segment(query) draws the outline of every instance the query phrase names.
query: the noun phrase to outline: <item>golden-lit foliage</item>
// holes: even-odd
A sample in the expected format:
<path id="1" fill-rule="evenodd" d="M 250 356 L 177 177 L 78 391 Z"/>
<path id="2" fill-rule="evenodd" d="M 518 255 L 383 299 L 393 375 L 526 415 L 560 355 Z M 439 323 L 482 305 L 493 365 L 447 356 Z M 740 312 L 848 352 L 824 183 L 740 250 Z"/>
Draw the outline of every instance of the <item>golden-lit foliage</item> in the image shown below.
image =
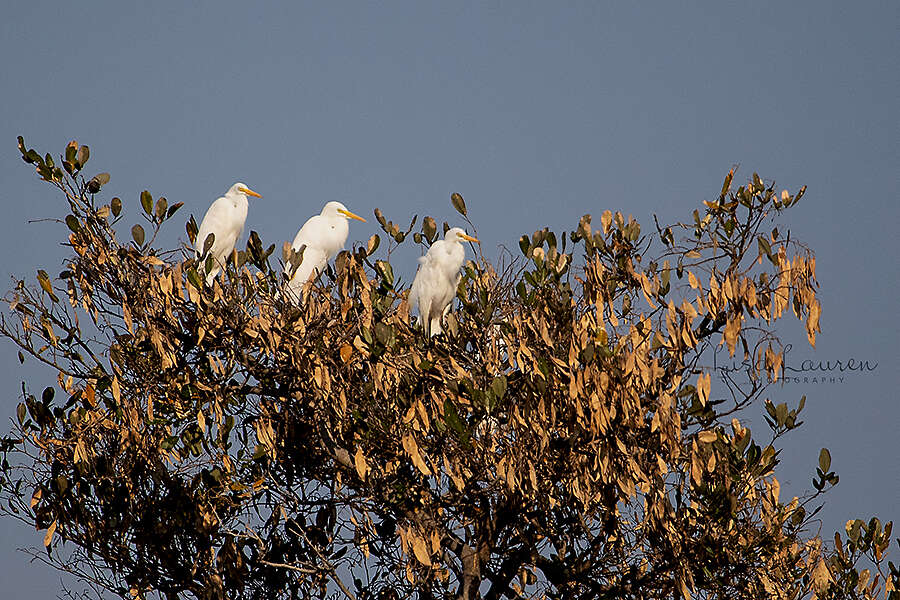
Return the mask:
<path id="1" fill-rule="evenodd" d="M 431 216 L 404 230 L 374 211 L 388 242 L 386 257 L 375 259 L 380 237 L 337 257 L 333 270 L 305 286 L 299 307 L 285 299 L 282 271 L 255 233 L 213 284 L 205 286 L 192 253 L 154 248 L 155 236 L 180 208 L 144 191 L 140 198 L 145 224 L 130 227 L 130 241 L 120 239 L 125 213 L 119 198 L 102 205 L 95 197 L 109 176 L 80 177 L 88 149 L 73 142 L 65 149 L 64 171 L 20 142 L 23 157 L 68 198 L 69 257 L 59 279 L 40 271 L 37 288 L 21 283 L 10 293 L 1 333 L 57 373 L 57 386 L 37 398 L 24 389 L 16 429 L 6 440 L 2 494 L 17 517 L 45 531 L 46 560 L 120 596 L 248 597 L 461 598 L 871 598 L 894 589 L 884 559 L 892 525 L 854 520 L 831 547 L 811 531 L 811 503 L 836 480 L 826 449 L 820 458 L 814 492 L 805 498 L 780 498 L 775 439 L 799 425 L 800 410 L 765 400 L 765 387 L 782 376 L 783 350 L 773 332 L 778 319 L 790 315 L 802 320 L 814 345 L 820 316 L 813 254 L 771 226 L 803 193 L 777 192 L 756 175 L 736 190 L 729 172 L 720 194 L 690 221 L 645 234 L 635 220 L 606 210 L 597 230 L 587 214 L 568 235 L 540 230 L 518 242 L 523 258 L 505 257 L 500 269 L 482 257 L 466 263 L 458 291 L 459 310 L 448 315 L 444 335 L 430 339 L 412 324 L 406 290 L 396 284 L 390 251 L 410 239 L 426 248 L 439 234 Z M 768 413 L 772 442 L 759 443 L 735 415 L 762 404 Z M 741 362 L 740 370 L 715 371 L 715 357 Z M 468 221 L 468 208 L 456 193 L 451 204 Z M 873 561 L 874 573 L 856 567 L 862 557 Z"/>

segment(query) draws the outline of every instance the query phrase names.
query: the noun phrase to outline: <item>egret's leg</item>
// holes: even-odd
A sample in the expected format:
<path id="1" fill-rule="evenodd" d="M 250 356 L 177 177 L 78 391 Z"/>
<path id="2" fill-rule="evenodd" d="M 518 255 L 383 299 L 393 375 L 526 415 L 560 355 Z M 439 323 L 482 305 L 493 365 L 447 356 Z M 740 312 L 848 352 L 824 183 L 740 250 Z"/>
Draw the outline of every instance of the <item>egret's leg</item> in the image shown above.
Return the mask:
<path id="1" fill-rule="evenodd" d="M 442 333 L 441 319 L 440 315 L 431 319 L 430 336 L 435 336 Z"/>

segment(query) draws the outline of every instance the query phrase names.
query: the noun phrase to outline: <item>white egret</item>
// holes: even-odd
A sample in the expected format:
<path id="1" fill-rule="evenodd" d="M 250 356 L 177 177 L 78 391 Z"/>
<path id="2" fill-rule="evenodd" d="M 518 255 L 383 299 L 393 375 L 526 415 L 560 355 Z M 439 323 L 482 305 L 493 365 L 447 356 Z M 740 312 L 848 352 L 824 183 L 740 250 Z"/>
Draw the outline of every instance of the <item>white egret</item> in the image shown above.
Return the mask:
<path id="1" fill-rule="evenodd" d="M 299 252 L 302 246 L 306 246 L 302 256 L 302 261 L 294 273 L 288 285 L 288 290 L 295 300 L 300 300 L 303 285 L 310 279 L 315 277 L 326 268 L 327 262 L 340 252 L 343 248 L 349 233 L 349 218 L 365 222 L 365 219 L 351 212 L 340 202 L 333 201 L 326 203 L 320 214 L 309 218 L 296 235 L 292 243 L 293 250 Z M 286 271 L 290 265 L 285 265 Z"/>
<path id="2" fill-rule="evenodd" d="M 214 234 L 214 240 L 209 250 L 209 254 L 213 257 L 214 264 L 206 276 L 207 285 L 211 283 L 230 255 L 242 231 L 248 212 L 248 196 L 263 197 L 238 181 L 224 195 L 212 203 L 202 220 L 198 232 L 195 244 L 195 253 L 198 258 L 203 255 L 206 240 L 210 234 Z M 204 270 L 206 265 L 200 265 L 200 271 Z"/>
<path id="3" fill-rule="evenodd" d="M 434 242 L 424 257 L 419 258 L 419 267 L 411 288 L 409 302 L 411 306 L 417 304 L 419 313 L 418 323 L 424 327 L 427 334 L 433 336 L 442 332 L 441 319 L 448 311 L 456 292 L 460 277 L 459 271 L 465 257 L 465 251 L 461 241 L 479 242 L 476 238 L 468 235 L 463 229 L 455 227 L 448 230 L 443 240 Z"/>

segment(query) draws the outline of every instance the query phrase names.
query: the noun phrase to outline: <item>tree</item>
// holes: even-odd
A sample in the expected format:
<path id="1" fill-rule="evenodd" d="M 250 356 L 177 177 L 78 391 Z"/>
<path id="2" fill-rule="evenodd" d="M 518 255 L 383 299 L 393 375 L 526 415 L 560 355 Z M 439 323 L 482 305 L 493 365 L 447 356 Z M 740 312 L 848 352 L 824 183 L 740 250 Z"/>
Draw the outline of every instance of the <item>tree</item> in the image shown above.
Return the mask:
<path id="1" fill-rule="evenodd" d="M 412 323 L 407 296 L 388 259 L 396 245 L 410 241 L 428 248 L 439 228 L 430 216 L 404 229 L 374 211 L 388 242 L 386 258 L 375 259 L 381 237 L 339 255 L 332 270 L 305 286 L 299 307 L 283 297 L 284 275 L 255 231 L 218 278 L 206 286 L 190 249 L 159 250 L 153 243 L 181 205 L 140 193 L 141 223 L 130 228 L 131 241 L 119 237 L 126 216 L 121 199 L 100 200 L 108 175 L 83 176 L 89 148 L 70 142 L 58 167 L 50 155 L 41 156 L 18 139 L 22 156 L 67 200 L 68 255 L 58 279 L 38 270 L 37 288 L 18 281 L 0 325 L 0 333 L 58 376 L 38 397 L 24 384 L 13 432 L 3 440 L 2 496 L 6 513 L 44 531 L 45 562 L 74 574 L 92 587 L 124 597 L 203 598 L 729 598 L 871 598 L 883 592 L 896 597 L 897 568 L 885 559 L 892 523 L 855 520 L 827 546 L 813 530 L 816 503 L 838 479 L 823 448 L 811 494 L 782 500 L 776 476 L 779 438 L 799 426 L 804 398 L 794 407 L 765 401 L 765 388 L 781 376 L 783 351 L 774 327 L 783 316 L 801 318 L 814 345 L 820 315 L 813 253 L 777 228 L 778 221 L 804 194 L 781 192 L 755 174 L 735 190 L 731 171 L 718 194 L 687 222 L 643 232 L 637 221 L 606 211 L 597 230 L 589 214 L 567 235 L 541 229 L 520 239 L 521 259 L 505 254 L 498 268 L 480 256 L 466 263 L 457 294 L 460 310 L 447 316 L 445 334 L 430 339 Z M 736 417 L 762 404 L 771 430 L 762 442 Z M 743 362 L 712 385 L 715 359 L 724 355 Z M 474 231 L 461 195 L 453 194 L 452 203 Z M 295 266 L 303 258 L 286 247 L 282 260 Z M 192 244 L 197 230 L 192 217 L 185 228 Z"/>

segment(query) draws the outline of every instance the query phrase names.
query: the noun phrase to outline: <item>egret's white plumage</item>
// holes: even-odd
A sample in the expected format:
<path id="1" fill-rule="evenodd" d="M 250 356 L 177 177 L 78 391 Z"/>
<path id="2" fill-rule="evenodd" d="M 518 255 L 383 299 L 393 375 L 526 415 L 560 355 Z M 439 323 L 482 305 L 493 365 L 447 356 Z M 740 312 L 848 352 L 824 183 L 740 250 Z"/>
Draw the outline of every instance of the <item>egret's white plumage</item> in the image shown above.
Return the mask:
<path id="1" fill-rule="evenodd" d="M 302 246 L 306 246 L 302 256 L 302 261 L 294 273 L 288 285 L 289 294 L 295 299 L 300 299 L 303 285 L 310 279 L 315 277 L 326 268 L 327 262 L 343 249 L 349 232 L 348 220 L 353 219 L 365 222 L 365 219 L 351 212 L 340 202 L 333 201 L 326 203 L 320 214 L 309 218 L 296 235 L 292 243 L 293 250 L 299 252 Z"/>
<path id="2" fill-rule="evenodd" d="M 195 253 L 198 258 L 202 255 L 207 237 L 214 233 L 214 240 L 209 252 L 214 260 L 214 264 L 206 276 L 207 285 L 211 283 L 230 255 L 242 231 L 248 212 L 248 196 L 261 197 L 261 195 L 248 188 L 245 184 L 237 182 L 224 195 L 213 202 L 202 219 L 198 232 L 195 245 Z M 200 265 L 201 272 L 205 269 L 205 265 Z"/>
<path id="3" fill-rule="evenodd" d="M 425 256 L 419 258 L 419 267 L 411 288 L 409 299 L 410 306 L 418 305 L 418 323 L 425 328 L 426 333 L 433 336 L 442 332 L 441 318 L 449 311 L 451 301 L 455 296 L 460 277 L 459 271 L 465 257 L 465 251 L 461 241 L 479 242 L 476 238 L 469 236 L 462 228 L 451 228 L 445 235 L 444 239 L 434 242 Z"/>

